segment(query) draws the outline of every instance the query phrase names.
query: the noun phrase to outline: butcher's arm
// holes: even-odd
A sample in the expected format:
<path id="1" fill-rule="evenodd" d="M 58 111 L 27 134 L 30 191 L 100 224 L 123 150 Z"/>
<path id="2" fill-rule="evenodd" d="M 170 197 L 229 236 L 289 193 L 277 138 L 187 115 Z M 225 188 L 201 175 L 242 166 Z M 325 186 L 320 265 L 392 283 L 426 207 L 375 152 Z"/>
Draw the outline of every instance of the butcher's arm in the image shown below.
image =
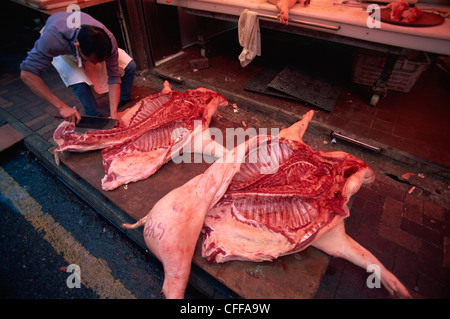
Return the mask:
<path id="1" fill-rule="evenodd" d="M 120 99 L 121 85 L 117 83 L 114 83 L 109 85 L 109 94 L 110 114 L 111 118 L 116 119 L 118 119 L 118 114 L 117 112 Z"/>
<path id="2" fill-rule="evenodd" d="M 22 80 L 31 90 L 35 94 L 52 105 L 57 108 L 60 114 L 65 120 L 78 123 L 80 121 L 81 117 L 77 110 L 67 105 L 57 97 L 55 96 L 44 82 L 42 78 L 28 71 L 22 70 L 20 76 Z"/>

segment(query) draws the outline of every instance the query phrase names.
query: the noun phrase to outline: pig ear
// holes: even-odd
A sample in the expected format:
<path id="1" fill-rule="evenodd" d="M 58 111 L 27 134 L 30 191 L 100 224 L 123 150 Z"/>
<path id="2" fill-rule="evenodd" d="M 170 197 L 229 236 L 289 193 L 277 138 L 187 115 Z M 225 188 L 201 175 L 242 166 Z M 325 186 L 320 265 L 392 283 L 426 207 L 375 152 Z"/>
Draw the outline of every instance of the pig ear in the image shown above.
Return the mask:
<path id="1" fill-rule="evenodd" d="M 303 115 L 302 120 L 299 121 L 295 123 L 288 128 L 284 129 L 280 131 L 279 136 L 282 137 L 292 140 L 300 141 L 303 145 L 303 141 L 302 139 L 305 132 L 307 128 L 309 123 L 314 115 L 315 111 L 311 110 L 307 112 L 307 113 Z"/>

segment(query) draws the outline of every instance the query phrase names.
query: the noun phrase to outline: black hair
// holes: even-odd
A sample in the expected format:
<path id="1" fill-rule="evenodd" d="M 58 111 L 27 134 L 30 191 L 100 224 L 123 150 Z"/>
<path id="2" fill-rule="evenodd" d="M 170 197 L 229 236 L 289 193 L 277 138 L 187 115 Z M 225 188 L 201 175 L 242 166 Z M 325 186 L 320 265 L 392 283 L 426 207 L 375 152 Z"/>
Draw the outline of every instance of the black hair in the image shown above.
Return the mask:
<path id="1" fill-rule="evenodd" d="M 89 56 L 94 53 L 98 61 L 103 61 L 111 54 L 112 46 L 110 37 L 106 34 L 105 30 L 99 27 L 88 25 L 81 25 L 77 40 L 78 40 L 80 49 L 83 54 Z"/>

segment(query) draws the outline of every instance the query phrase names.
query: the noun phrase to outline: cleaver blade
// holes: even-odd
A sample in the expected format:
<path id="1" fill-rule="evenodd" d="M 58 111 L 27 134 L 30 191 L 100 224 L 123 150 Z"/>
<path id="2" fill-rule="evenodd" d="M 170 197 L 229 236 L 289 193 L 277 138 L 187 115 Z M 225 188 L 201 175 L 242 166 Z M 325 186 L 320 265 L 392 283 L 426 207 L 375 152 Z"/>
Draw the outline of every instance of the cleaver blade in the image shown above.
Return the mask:
<path id="1" fill-rule="evenodd" d="M 75 125 L 77 131 L 101 130 L 108 130 L 113 128 L 117 121 L 116 119 L 106 118 L 107 117 L 89 116 L 84 115 L 86 116 L 81 116 L 81 119 L 79 123 Z M 56 114 L 55 118 L 62 118 L 61 116 L 57 115 Z"/>

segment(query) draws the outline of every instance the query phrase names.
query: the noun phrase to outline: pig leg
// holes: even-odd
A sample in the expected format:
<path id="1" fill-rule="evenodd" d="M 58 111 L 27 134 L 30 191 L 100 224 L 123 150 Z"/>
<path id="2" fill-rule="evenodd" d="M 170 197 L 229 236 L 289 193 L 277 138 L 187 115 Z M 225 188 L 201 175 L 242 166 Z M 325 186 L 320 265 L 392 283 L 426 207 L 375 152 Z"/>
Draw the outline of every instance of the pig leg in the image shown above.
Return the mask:
<path id="1" fill-rule="evenodd" d="M 315 111 L 311 110 L 304 114 L 301 120 L 295 123 L 289 127 L 282 130 L 280 132 L 279 136 L 282 137 L 292 140 L 295 140 L 300 142 L 303 143 L 302 139 L 305 132 L 307 128 L 309 123 L 314 115 Z"/>
<path id="2" fill-rule="evenodd" d="M 163 264 L 165 276 L 163 287 L 163 292 L 167 299 L 178 298 L 183 298 L 188 281 L 192 259 L 196 244 L 199 238 L 206 214 L 224 194 L 234 175 L 239 170 L 240 166 L 238 159 L 230 163 L 215 163 L 202 174 L 195 177 L 185 184 L 171 191 L 156 203 L 147 216 L 133 225 L 122 225 L 127 228 L 136 228 L 145 224 L 143 233 L 145 242 L 151 251 Z"/>
<path id="3" fill-rule="evenodd" d="M 343 258 L 348 260 L 356 265 L 366 269 L 370 265 L 374 264 L 380 267 L 380 276 L 381 282 L 391 295 L 395 294 L 401 298 L 412 298 L 408 291 L 398 279 L 382 265 L 379 260 L 345 233 L 344 221 L 341 223 L 323 235 L 315 242 L 311 245 L 330 255 Z"/>
<path id="4" fill-rule="evenodd" d="M 277 17 L 284 25 L 288 25 L 289 17 L 289 11 L 292 6 L 296 3 L 296 0 L 282 0 L 281 2 L 280 0 L 277 6 L 280 11 L 280 12 Z"/>
<path id="5" fill-rule="evenodd" d="M 300 2 L 301 0 L 268 0 L 268 2 L 273 4 L 276 5 L 280 12 L 277 16 L 277 17 L 283 24 L 288 25 L 289 17 L 289 11 L 297 2 L 298 1 Z"/>

